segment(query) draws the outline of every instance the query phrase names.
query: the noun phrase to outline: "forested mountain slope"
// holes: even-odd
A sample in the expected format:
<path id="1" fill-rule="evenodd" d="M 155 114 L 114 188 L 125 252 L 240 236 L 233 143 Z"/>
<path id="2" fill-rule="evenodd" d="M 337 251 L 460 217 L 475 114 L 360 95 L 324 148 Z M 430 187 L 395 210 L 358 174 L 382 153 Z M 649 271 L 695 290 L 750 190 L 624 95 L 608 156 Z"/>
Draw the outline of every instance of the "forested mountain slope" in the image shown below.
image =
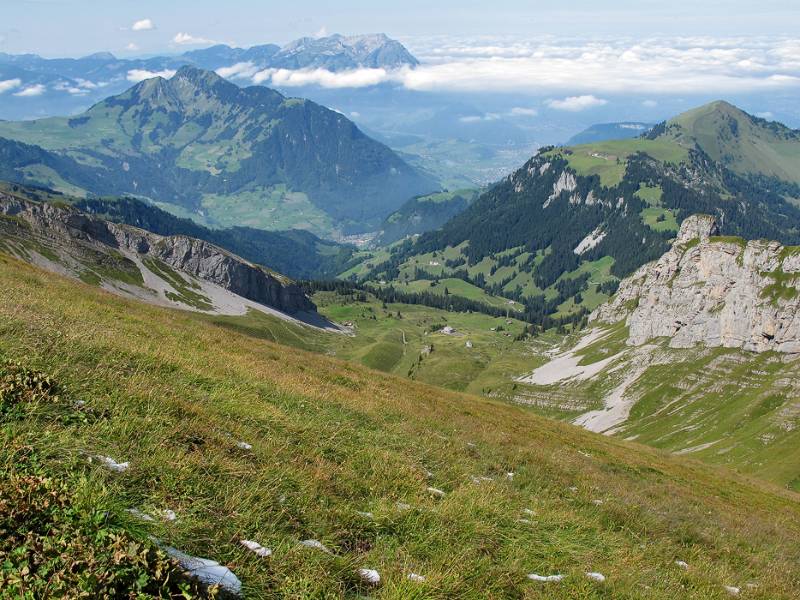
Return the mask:
<path id="1" fill-rule="evenodd" d="M 780 125 L 760 120 L 719 101 L 656 127 L 644 137 L 563 148 L 545 148 L 515 173 L 495 186 L 438 231 L 427 233 L 395 250 L 387 260 L 375 264 L 367 277 L 391 280 L 412 278 L 414 269 L 425 279 L 460 277 L 475 286 L 525 304 L 530 312 L 561 315 L 577 321 L 611 294 L 615 281 L 665 253 L 682 220 L 695 212 L 715 215 L 723 235 L 737 235 L 746 239 L 767 238 L 790 244 L 800 243 L 800 188 L 789 174 L 800 151 L 800 135 Z"/>
<path id="2" fill-rule="evenodd" d="M 101 102 L 80 116 L 20 122 L 0 122 L 1 177 L 13 181 L 42 185 L 75 194 L 117 195 L 128 194 L 146 197 L 175 212 L 218 226 L 247 225 L 265 229 L 301 228 L 329 235 L 336 231 L 364 231 L 376 228 L 383 219 L 410 197 L 439 189 L 434 181 L 409 166 L 387 147 L 369 138 L 342 115 L 309 101 L 289 98 L 264 87 L 239 88 L 211 72 L 185 66 L 171 79 L 155 78 L 141 82 L 124 93 Z"/>

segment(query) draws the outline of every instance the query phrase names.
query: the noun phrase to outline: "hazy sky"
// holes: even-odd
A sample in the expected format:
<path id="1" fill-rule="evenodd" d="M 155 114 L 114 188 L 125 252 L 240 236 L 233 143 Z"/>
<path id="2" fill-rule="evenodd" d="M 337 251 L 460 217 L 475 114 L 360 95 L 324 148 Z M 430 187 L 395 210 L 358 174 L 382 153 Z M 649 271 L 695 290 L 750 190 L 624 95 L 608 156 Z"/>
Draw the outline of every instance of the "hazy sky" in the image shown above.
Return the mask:
<path id="1" fill-rule="evenodd" d="M 104 50 L 120 54 L 173 52 L 215 41 L 244 46 L 268 42 L 283 43 L 298 37 L 323 32 L 359 33 L 384 32 L 413 45 L 413 38 L 447 34 L 459 36 L 506 35 L 533 37 L 549 34 L 560 36 L 702 36 L 796 35 L 800 28 L 800 11 L 795 0 L 573 0 L 567 2 L 532 0 L 405 0 L 401 2 L 382 2 L 375 0 L 301 0 L 293 2 L 273 0 L 0 0 L 2 11 L 0 22 L 0 51 L 15 53 L 33 52 L 48 56 L 77 56 Z"/>

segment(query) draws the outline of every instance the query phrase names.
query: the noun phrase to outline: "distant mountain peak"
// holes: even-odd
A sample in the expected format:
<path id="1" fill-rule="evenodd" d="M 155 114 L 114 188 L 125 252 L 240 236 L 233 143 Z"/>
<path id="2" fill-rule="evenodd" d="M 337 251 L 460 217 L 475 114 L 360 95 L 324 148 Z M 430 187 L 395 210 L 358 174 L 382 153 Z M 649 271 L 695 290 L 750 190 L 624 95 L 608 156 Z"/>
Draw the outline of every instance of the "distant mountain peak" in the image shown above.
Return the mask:
<path id="1" fill-rule="evenodd" d="M 348 36 L 336 34 L 320 38 L 307 37 L 296 40 L 283 47 L 275 56 L 276 61 L 284 68 L 311 68 L 324 67 L 332 70 L 360 68 L 398 68 L 404 66 L 416 66 L 420 63 L 402 44 L 383 33 Z"/>
<path id="2" fill-rule="evenodd" d="M 117 60 L 116 56 L 109 52 L 99 52 L 83 57 L 83 60 L 102 61 L 115 61 Z"/>

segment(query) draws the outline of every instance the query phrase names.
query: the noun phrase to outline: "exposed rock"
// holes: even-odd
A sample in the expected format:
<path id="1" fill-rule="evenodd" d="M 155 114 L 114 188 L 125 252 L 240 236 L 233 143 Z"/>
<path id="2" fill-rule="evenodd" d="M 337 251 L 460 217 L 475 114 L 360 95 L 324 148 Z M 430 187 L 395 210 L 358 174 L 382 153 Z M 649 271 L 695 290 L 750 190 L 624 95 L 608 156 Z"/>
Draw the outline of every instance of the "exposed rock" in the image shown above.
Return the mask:
<path id="1" fill-rule="evenodd" d="M 552 193 L 545 202 L 543 206 L 545 209 L 549 206 L 551 202 L 559 198 L 563 192 L 572 192 L 576 190 L 577 186 L 577 181 L 574 174 L 566 170 L 563 170 L 559 178 L 554 184 Z"/>
<path id="2" fill-rule="evenodd" d="M 697 215 L 686 219 L 672 248 L 658 261 L 645 265 L 623 282 L 614 298 L 591 314 L 590 321 L 613 323 L 626 319 L 630 332 L 628 345 L 640 346 L 655 338 L 669 338 L 670 347 L 686 348 L 701 344 L 711 347 L 738 348 L 754 352 L 774 351 L 800 354 L 800 248 L 786 247 L 776 242 L 758 240 L 746 242 L 737 238 L 715 237 L 717 227 L 714 217 Z"/>
<path id="3" fill-rule="evenodd" d="M 242 583 L 231 570 L 215 561 L 190 555 L 165 545 L 164 550 L 169 556 L 177 561 L 189 576 L 210 587 L 217 586 L 232 597 L 240 597 Z"/>
<path id="4" fill-rule="evenodd" d="M 316 308 L 299 287 L 282 276 L 247 261 L 221 248 L 202 240 L 181 236 L 164 237 L 131 226 L 116 224 L 71 208 L 27 201 L 0 193 L 0 214 L 15 217 L 30 226 L 30 230 L 24 232 L 26 236 L 52 242 L 55 246 L 80 259 L 95 256 L 99 252 L 113 257 L 115 253 L 136 259 L 155 259 L 173 269 L 218 286 L 248 300 L 288 313 L 315 312 Z"/>

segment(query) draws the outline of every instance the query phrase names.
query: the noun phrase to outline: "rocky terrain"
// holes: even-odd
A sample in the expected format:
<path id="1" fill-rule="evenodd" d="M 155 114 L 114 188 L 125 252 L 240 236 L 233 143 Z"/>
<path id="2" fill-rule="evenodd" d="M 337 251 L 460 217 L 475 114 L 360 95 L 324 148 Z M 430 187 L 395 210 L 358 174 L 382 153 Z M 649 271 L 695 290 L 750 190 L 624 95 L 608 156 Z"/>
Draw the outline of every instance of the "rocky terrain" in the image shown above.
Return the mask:
<path id="1" fill-rule="evenodd" d="M 0 194 L 0 248 L 37 265 L 99 285 L 110 291 L 160 304 L 216 313 L 244 313 L 250 308 L 269 308 L 286 313 L 314 313 L 316 308 L 299 287 L 284 277 L 247 261 L 208 242 L 185 236 L 161 236 L 131 226 L 116 224 L 66 206 L 32 202 L 6 194 Z"/>
<path id="2" fill-rule="evenodd" d="M 700 344 L 710 347 L 738 348 L 757 352 L 774 351 L 800 354 L 800 248 L 783 246 L 779 242 L 758 240 L 746 242 L 740 238 L 714 236 L 719 231 L 714 217 L 701 215 L 687 218 L 683 223 L 677 238 L 671 249 L 659 260 L 641 267 L 636 273 L 622 282 L 616 297 L 592 313 L 590 320 L 602 323 L 613 323 L 625 319 L 630 331 L 628 343 L 637 347 L 657 338 L 668 338 L 672 348 L 687 348 Z"/>

